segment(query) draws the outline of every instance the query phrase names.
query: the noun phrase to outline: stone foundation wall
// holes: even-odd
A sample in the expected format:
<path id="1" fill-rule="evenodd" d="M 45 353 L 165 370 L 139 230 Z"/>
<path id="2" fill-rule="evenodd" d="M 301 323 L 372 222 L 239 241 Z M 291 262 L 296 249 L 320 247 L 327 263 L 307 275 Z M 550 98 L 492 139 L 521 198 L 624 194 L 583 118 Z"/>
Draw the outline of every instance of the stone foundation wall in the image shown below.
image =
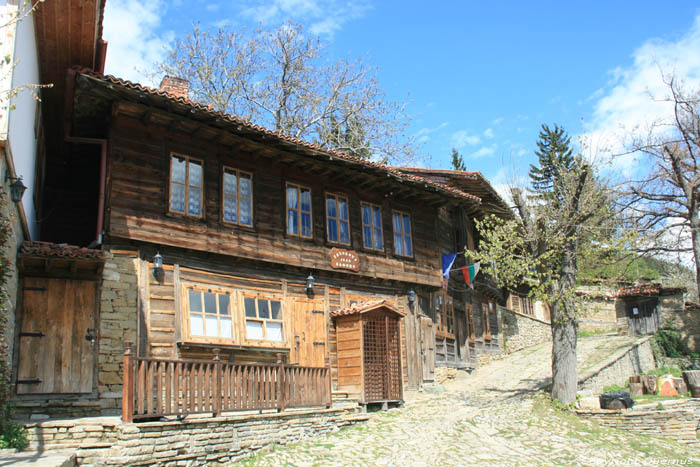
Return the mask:
<path id="1" fill-rule="evenodd" d="M 578 390 L 589 390 L 596 394 L 602 393 L 604 387 L 613 384 L 623 385 L 630 376 L 645 373 L 656 368 L 656 364 L 654 358 L 649 336 L 641 339 L 635 345 L 620 352 L 612 356 L 604 362 L 591 370 L 580 376 L 578 386 Z"/>
<path id="2" fill-rule="evenodd" d="M 99 398 L 102 408 L 102 415 L 115 415 L 120 414 L 122 382 L 122 364 L 125 341 L 135 342 L 137 337 L 138 301 L 138 257 L 136 253 L 125 253 L 113 252 L 105 262 L 100 297 L 99 323 L 100 328 L 98 366 L 98 390 Z"/>
<path id="3" fill-rule="evenodd" d="M 546 341 L 551 341 L 551 327 L 549 322 L 543 321 L 534 317 L 516 312 L 502 307 L 498 307 L 500 316 L 503 351 L 506 353 L 510 353 L 539 344 Z"/>
<path id="4" fill-rule="evenodd" d="M 697 399 L 661 410 L 603 410 L 577 411 L 578 415 L 595 421 L 603 425 L 634 433 L 667 438 L 686 444 L 695 444 L 699 442 L 696 437 L 698 422 L 697 412 L 700 403 Z"/>
<path id="5" fill-rule="evenodd" d="M 682 303 L 674 302 L 668 303 L 670 301 L 665 297 L 660 298 L 667 303 L 662 308 L 662 327 L 670 327 L 680 332 L 682 342 L 689 348 L 691 352 L 700 353 L 700 310 L 692 310 L 684 311 Z"/>
<path id="6" fill-rule="evenodd" d="M 230 464 L 247 456 L 271 444 L 285 444 L 335 431 L 345 426 L 367 420 L 368 415 L 359 413 L 360 408 L 353 408 L 294 411 L 264 414 L 229 416 L 213 418 L 194 418 L 181 421 L 137 423 L 123 424 L 114 418 L 99 418 L 81 421 L 52 421 L 27 425 L 31 449 L 77 449 L 77 463 L 84 466 L 139 465 L 163 466 L 178 465 L 196 466 Z"/>
<path id="7" fill-rule="evenodd" d="M 613 332 L 617 331 L 617 315 L 614 298 L 605 297 L 596 297 L 588 299 L 584 311 L 578 319 L 579 327 L 579 331 L 590 332 L 598 332 L 605 331 Z"/>

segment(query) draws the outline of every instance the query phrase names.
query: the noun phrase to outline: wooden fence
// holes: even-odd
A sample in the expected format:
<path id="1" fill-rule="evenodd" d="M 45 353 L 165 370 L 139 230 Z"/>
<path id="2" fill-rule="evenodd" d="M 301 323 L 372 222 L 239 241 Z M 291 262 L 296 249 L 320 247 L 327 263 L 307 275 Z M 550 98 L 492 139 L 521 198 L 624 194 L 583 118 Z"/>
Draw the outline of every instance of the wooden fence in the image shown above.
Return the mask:
<path id="1" fill-rule="evenodd" d="M 303 367 L 281 363 L 273 364 L 241 364 L 222 362 L 219 357 L 219 351 L 214 348 L 214 358 L 210 361 L 169 360 L 134 357 L 131 343 L 127 343 L 124 355 L 122 411 L 122 421 L 129 422 L 137 419 L 154 418 L 171 415 L 185 415 L 199 413 L 212 413 L 215 417 L 227 411 L 274 409 L 282 411 L 288 408 L 331 406 L 331 392 L 330 369 L 326 367 Z"/>

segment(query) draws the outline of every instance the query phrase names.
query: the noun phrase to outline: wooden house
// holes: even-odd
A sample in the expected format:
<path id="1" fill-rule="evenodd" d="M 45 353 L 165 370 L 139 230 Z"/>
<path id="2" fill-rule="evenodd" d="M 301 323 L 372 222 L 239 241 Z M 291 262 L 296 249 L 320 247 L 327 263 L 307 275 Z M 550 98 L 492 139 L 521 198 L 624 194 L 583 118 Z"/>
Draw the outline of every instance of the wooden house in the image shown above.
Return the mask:
<path id="1" fill-rule="evenodd" d="M 431 379 L 436 349 L 432 331 L 452 333 L 445 314 L 441 272 L 441 228 L 446 210 L 477 212 L 482 200 L 450 185 L 295 140 L 188 100 L 183 80 L 166 78 L 160 91 L 84 69 L 72 69 L 66 74 L 62 150 L 47 159 L 42 240 L 50 243 L 25 245 L 24 299 L 37 304 L 32 319 L 22 322 L 17 367 L 23 370 L 16 380 L 18 403 L 47 399 L 66 412 L 115 413 L 137 400 L 131 414 L 146 417 L 213 407 L 203 400 L 186 402 L 188 407 L 171 407 L 171 397 L 189 383 L 193 395 L 225 383 L 230 399 L 250 393 L 257 399 L 220 405 L 218 410 L 279 407 L 293 391 L 298 405 L 330 398 L 326 378 L 337 395 L 367 402 L 396 401 L 405 389 L 414 389 Z M 344 323 L 345 311 L 378 301 L 384 303 L 383 309 L 359 314 L 358 324 L 370 328 L 372 316 L 384 315 L 391 330 L 390 364 L 342 358 L 337 323 Z M 83 282 L 76 290 L 94 290 L 94 295 L 75 295 L 85 313 L 74 319 L 49 298 L 55 279 Z M 367 380 L 359 393 L 344 383 L 343 375 L 377 373 L 375 381 L 391 381 L 384 399 L 369 394 Z M 33 359 L 29 335 L 39 335 L 50 358 L 44 364 Z M 76 387 L 43 384 L 49 378 L 74 381 L 79 373 L 91 374 Z M 300 387 L 319 388 L 304 400 Z M 131 341 L 128 356 L 122 372 L 124 343 Z M 76 252 L 63 243 L 92 246 Z M 368 346 L 353 349 L 366 357 Z M 71 346 L 75 339 L 87 345 Z M 64 339 L 70 329 L 74 339 Z"/>

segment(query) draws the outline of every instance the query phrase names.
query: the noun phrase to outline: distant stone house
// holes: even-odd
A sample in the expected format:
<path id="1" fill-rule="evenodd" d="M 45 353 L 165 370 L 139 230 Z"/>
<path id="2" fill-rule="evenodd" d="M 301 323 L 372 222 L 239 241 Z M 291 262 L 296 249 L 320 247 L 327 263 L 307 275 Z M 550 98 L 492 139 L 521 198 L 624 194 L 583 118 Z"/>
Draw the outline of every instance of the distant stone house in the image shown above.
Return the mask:
<path id="1" fill-rule="evenodd" d="M 689 330 L 686 324 L 688 320 L 684 308 L 684 295 L 687 289 L 676 287 L 665 287 L 658 283 L 646 283 L 620 289 L 615 296 L 615 307 L 618 333 L 639 334 L 651 334 L 667 324 L 677 328 L 688 335 L 693 334 L 698 335 L 693 331 Z"/>

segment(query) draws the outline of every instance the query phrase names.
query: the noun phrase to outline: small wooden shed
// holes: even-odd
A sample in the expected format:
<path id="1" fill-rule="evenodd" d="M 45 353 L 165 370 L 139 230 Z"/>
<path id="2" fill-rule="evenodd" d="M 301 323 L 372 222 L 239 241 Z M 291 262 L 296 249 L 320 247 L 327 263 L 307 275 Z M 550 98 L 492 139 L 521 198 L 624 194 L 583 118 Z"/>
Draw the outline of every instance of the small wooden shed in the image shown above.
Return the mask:
<path id="1" fill-rule="evenodd" d="M 363 404 L 374 403 L 402 402 L 403 396 L 400 342 L 400 321 L 406 314 L 384 300 L 357 303 L 347 308 L 330 313 L 335 321 L 337 337 L 338 391 L 346 392 L 350 398 L 355 398 Z"/>

